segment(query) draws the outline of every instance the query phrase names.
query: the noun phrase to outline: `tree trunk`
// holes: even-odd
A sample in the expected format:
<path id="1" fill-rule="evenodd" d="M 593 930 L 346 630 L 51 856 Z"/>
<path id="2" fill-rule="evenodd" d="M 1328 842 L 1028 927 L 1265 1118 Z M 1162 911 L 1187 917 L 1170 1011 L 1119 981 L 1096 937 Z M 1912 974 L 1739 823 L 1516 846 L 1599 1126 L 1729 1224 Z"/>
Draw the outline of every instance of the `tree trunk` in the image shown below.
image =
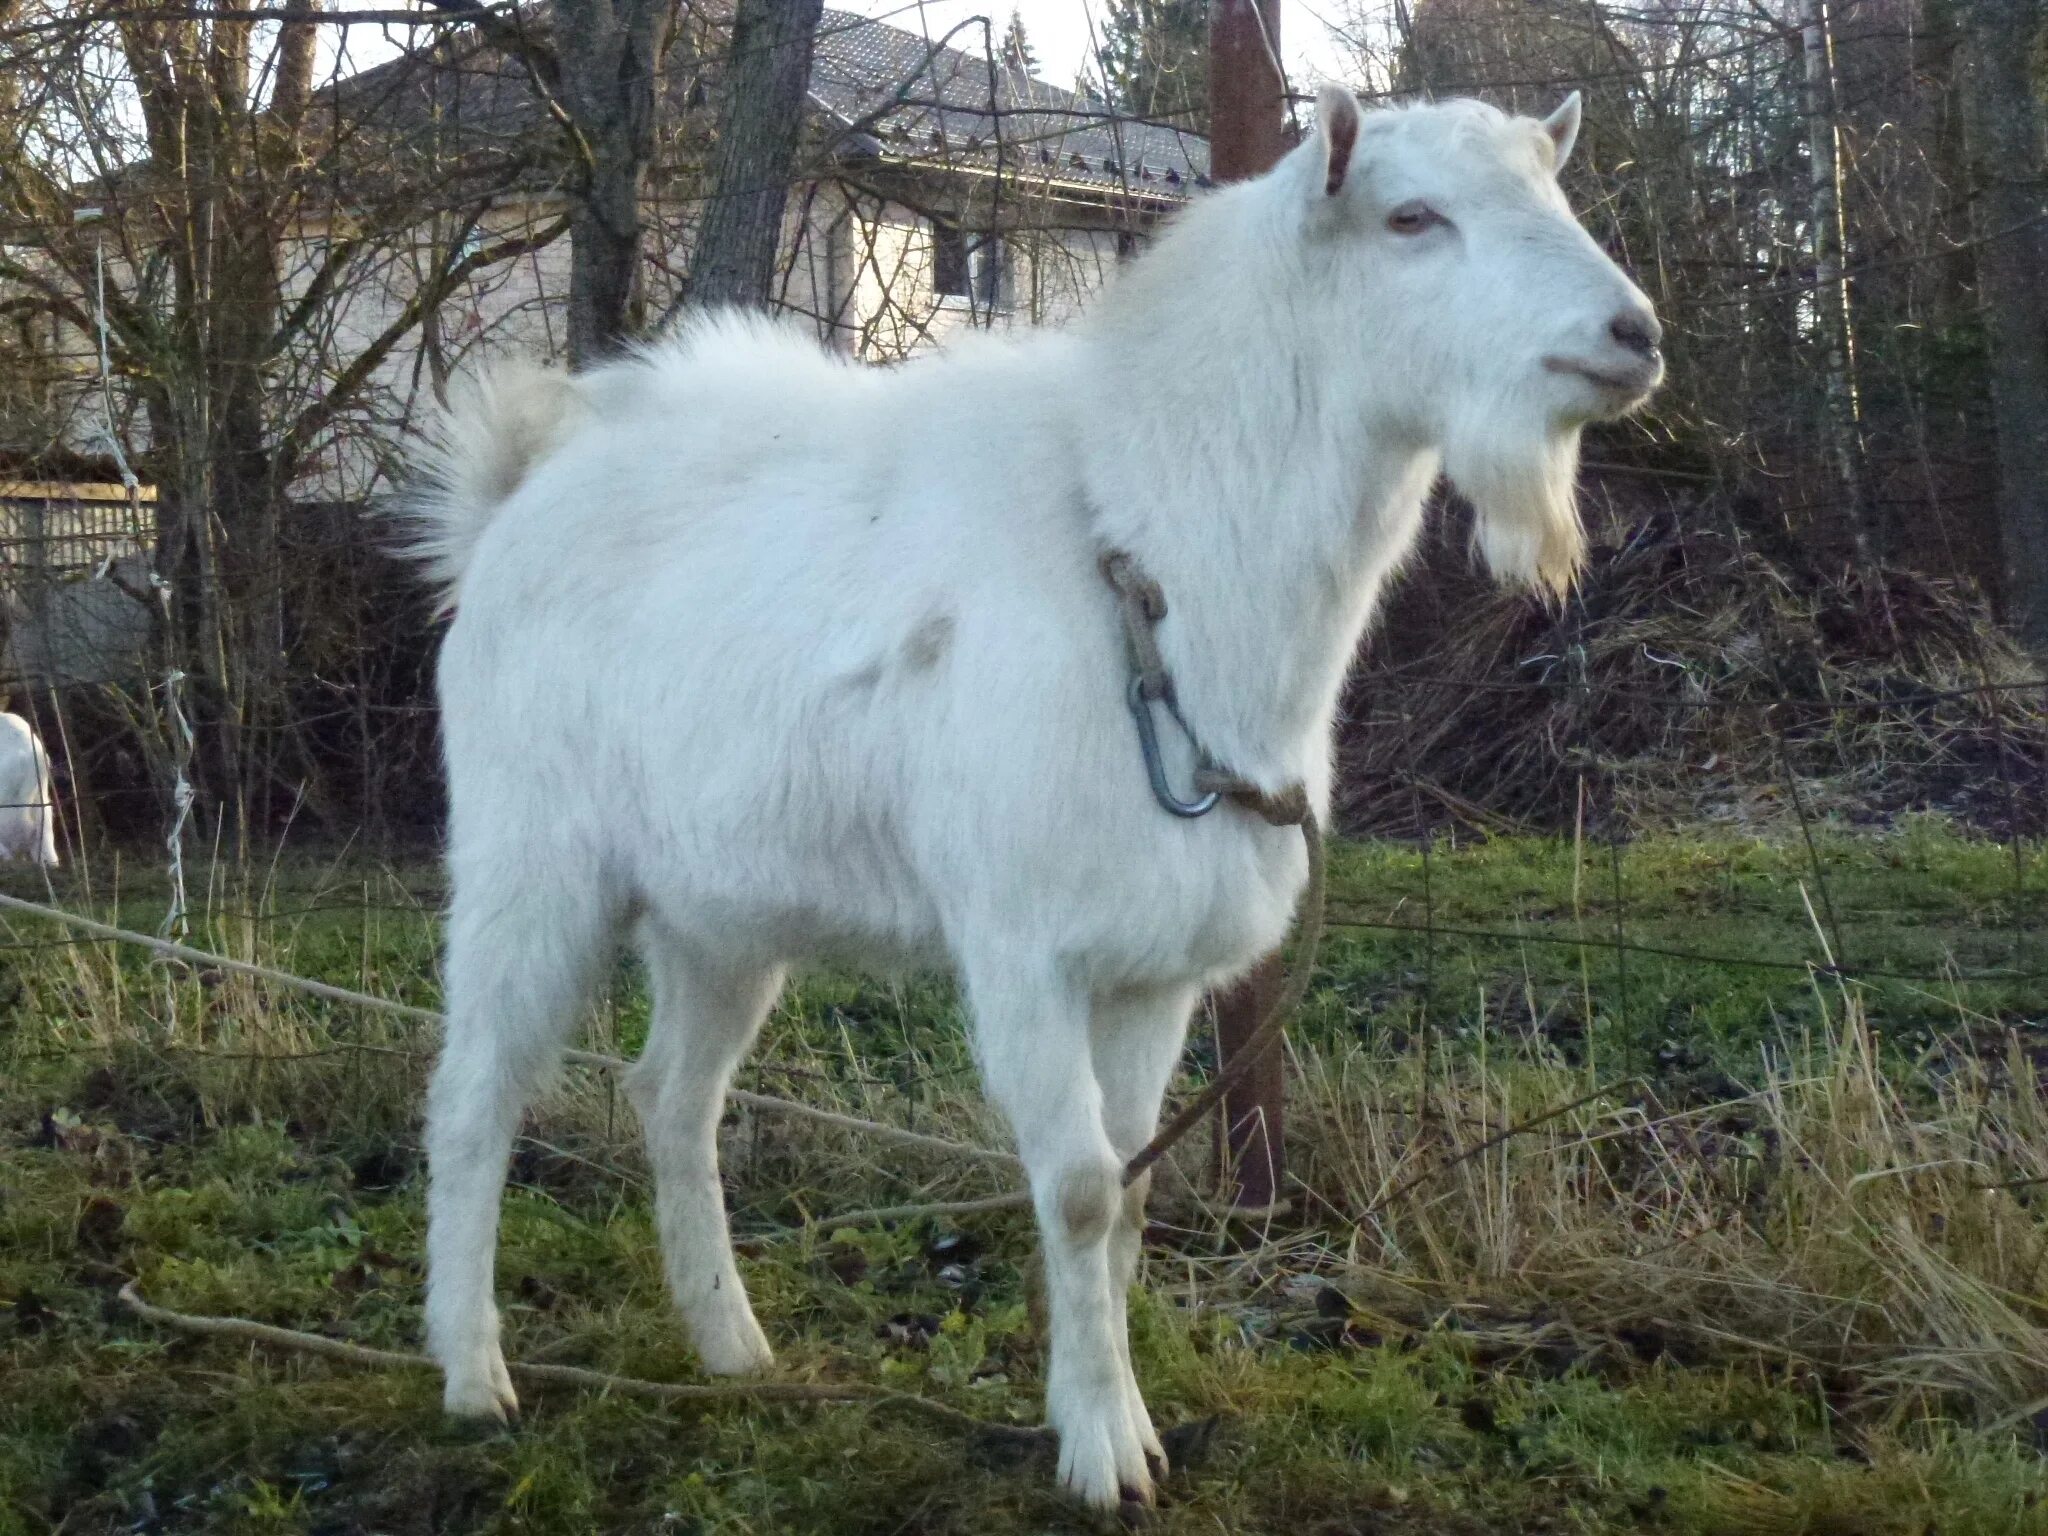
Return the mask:
<path id="1" fill-rule="evenodd" d="M 711 192 L 695 241 L 687 283 L 676 304 L 765 306 L 770 300 L 789 186 L 794 174 L 822 0 L 738 0 L 719 116 L 719 141 Z"/>
<path id="2" fill-rule="evenodd" d="M 1829 452 L 1844 507 L 1844 517 L 1859 561 L 1868 567 L 1874 556 L 1863 472 L 1864 448 L 1850 294 L 1843 266 L 1845 225 L 1841 205 L 1842 186 L 1838 160 L 1831 30 L 1826 0 L 1803 0 L 1802 44 L 1810 181 L 1810 231 L 1814 273 L 1813 308 L 1827 358 L 1823 403 Z"/>
<path id="3" fill-rule="evenodd" d="M 1999 517 L 2006 617 L 2023 641 L 2038 653 L 2048 654 L 2048 165 L 2044 165 L 2043 120 L 2029 74 L 2044 21 L 2043 0 L 1975 0 L 1959 9 L 1963 34 L 1962 85 L 1975 193 L 1972 210 L 1979 304 L 1989 345 L 1990 381 L 1999 460 Z"/>
<path id="4" fill-rule="evenodd" d="M 16 71 L 11 68 L 0 68 L 0 133 L 11 133 L 12 119 L 20 107 L 21 97 L 20 82 Z M 0 36 L 13 35 L 24 13 L 24 0 L 0 0 Z"/>
<path id="5" fill-rule="evenodd" d="M 572 149 L 582 160 L 579 204 L 572 223 L 568 337 L 571 366 L 583 368 L 600 360 L 640 327 L 641 189 L 655 146 L 662 62 L 668 46 L 673 11 L 670 0 L 555 0 L 554 17 L 562 102 L 576 130 Z"/>
<path id="6" fill-rule="evenodd" d="M 260 793 L 272 775 L 251 754 L 251 743 L 272 741 L 289 708 L 280 534 L 287 469 L 275 451 L 271 419 L 283 294 L 280 252 L 304 176 L 301 133 L 317 51 L 313 20 L 320 0 L 289 0 L 276 52 L 270 112 L 257 111 L 250 25 L 230 18 L 249 10 L 249 0 L 220 0 L 221 18 L 205 29 L 191 20 L 130 19 L 121 31 L 152 156 L 147 168 L 155 211 L 166 222 L 172 299 L 162 333 L 164 351 L 142 375 L 145 399 L 153 389 L 151 452 L 169 494 L 161 511 L 161 570 L 172 582 L 169 661 L 187 679 L 186 708 L 196 741 L 193 773 L 205 811 L 263 812 Z"/>

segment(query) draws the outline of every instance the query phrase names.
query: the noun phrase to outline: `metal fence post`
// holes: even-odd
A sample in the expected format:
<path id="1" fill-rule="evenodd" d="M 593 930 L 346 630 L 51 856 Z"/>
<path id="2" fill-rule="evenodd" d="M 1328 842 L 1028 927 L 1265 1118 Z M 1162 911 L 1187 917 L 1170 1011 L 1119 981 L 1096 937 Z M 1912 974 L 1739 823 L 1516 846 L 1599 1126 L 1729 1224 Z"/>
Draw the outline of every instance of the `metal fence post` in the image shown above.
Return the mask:
<path id="1" fill-rule="evenodd" d="M 1286 151 L 1287 91 L 1279 65 L 1280 21 L 1278 0 L 1212 0 L 1209 13 L 1210 175 L 1218 183 L 1254 176 L 1274 165 Z M 1223 1099 L 1218 1135 L 1218 1159 L 1224 1171 L 1224 1191 L 1233 1204 L 1249 1208 L 1270 1206 L 1277 1200 L 1283 1179 L 1282 1130 L 1284 1051 L 1277 1041 L 1247 1077 Z M 1242 1046 L 1282 981 L 1279 955 L 1262 960 L 1249 976 L 1213 999 L 1220 1068 Z"/>

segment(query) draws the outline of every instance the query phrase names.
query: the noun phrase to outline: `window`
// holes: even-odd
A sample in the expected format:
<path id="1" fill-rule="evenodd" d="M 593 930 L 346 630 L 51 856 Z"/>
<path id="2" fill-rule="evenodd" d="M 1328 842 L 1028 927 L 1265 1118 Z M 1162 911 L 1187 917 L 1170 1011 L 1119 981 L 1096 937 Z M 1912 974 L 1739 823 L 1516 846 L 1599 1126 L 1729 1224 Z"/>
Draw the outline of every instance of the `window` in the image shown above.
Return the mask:
<path id="1" fill-rule="evenodd" d="M 1005 276 L 1005 251 L 999 236 L 987 235 L 976 242 L 971 253 L 975 297 L 983 308 L 994 309 L 1004 302 Z"/>
<path id="2" fill-rule="evenodd" d="M 966 301 L 978 308 L 995 309 L 1005 301 L 1005 252 L 999 235 L 972 235 L 956 227 L 935 223 L 933 227 L 934 245 L 933 289 L 938 298 Z"/>
<path id="3" fill-rule="evenodd" d="M 971 293 L 971 257 L 969 243 L 964 231 L 941 224 L 934 224 L 934 293 L 943 298 L 968 298 Z"/>

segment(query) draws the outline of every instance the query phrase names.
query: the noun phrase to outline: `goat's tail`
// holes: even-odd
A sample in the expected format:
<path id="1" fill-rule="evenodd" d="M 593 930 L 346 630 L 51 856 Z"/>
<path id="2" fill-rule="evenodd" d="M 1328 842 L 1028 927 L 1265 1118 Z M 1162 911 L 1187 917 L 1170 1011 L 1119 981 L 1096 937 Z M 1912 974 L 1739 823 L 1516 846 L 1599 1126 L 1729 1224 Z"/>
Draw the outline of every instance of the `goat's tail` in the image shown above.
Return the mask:
<path id="1" fill-rule="evenodd" d="M 452 606 L 455 589 L 486 526 L 534 467 L 569 436 L 584 413 L 581 393 L 565 373 L 531 364 L 514 364 L 451 385 L 448 404 L 437 413 L 414 460 L 414 485 L 398 512 L 407 529 L 404 551 L 422 564 L 443 592 L 443 606 Z"/>

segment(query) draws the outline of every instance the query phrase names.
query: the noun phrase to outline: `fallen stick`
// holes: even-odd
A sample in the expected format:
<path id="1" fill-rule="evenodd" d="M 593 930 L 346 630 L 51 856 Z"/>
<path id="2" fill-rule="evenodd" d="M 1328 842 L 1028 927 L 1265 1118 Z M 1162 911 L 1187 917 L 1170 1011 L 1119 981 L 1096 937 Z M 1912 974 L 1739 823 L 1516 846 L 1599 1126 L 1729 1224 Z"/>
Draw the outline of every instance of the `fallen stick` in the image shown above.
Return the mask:
<path id="1" fill-rule="evenodd" d="M 870 1386 L 768 1381 L 707 1384 L 665 1383 L 620 1376 L 583 1367 L 507 1361 L 507 1370 L 517 1379 L 674 1403 L 797 1405 L 851 1403 L 909 1409 L 962 1430 L 1034 1446 L 1053 1443 L 1049 1430 L 987 1421 L 925 1397 Z M 145 1302 L 132 1280 L 120 1289 L 119 1301 L 142 1319 L 192 1335 L 233 1339 L 378 1369 L 437 1369 L 435 1362 L 421 1354 L 375 1348 L 246 1319 L 181 1313 Z"/>
<path id="2" fill-rule="evenodd" d="M 895 1205 L 848 1212 L 807 1217 L 801 1225 L 771 1235 L 778 1238 L 844 1226 L 862 1226 L 884 1221 L 898 1221 L 933 1216 L 954 1216 L 1031 1208 L 1032 1198 L 1028 1191 L 1019 1190 L 984 1198 Z"/>

